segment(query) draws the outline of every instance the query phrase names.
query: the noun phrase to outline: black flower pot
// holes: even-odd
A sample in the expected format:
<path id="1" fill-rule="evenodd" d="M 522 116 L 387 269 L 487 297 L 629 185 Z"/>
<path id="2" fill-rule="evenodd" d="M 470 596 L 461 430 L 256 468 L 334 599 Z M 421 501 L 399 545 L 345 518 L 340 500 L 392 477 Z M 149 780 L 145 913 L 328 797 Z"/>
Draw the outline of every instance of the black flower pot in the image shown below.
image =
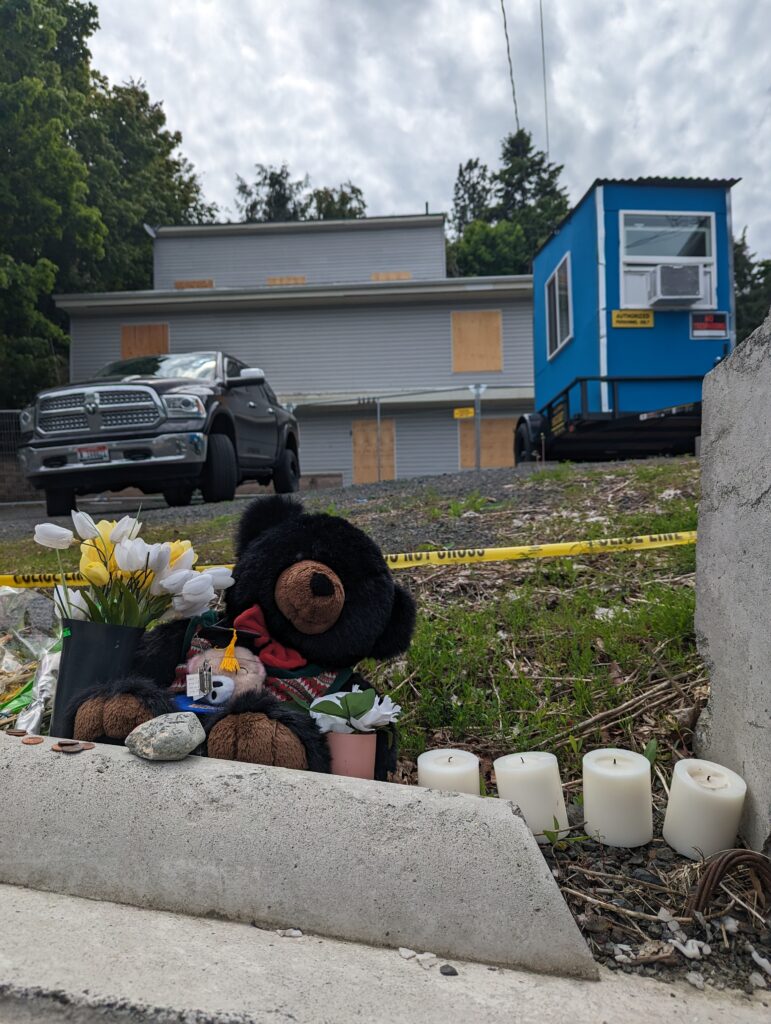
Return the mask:
<path id="1" fill-rule="evenodd" d="M 72 738 L 74 723 L 73 705 L 78 696 L 97 686 L 104 685 L 130 674 L 137 646 L 144 633 L 144 628 L 77 620 L 63 619 L 63 643 L 49 735 L 59 738 Z"/>

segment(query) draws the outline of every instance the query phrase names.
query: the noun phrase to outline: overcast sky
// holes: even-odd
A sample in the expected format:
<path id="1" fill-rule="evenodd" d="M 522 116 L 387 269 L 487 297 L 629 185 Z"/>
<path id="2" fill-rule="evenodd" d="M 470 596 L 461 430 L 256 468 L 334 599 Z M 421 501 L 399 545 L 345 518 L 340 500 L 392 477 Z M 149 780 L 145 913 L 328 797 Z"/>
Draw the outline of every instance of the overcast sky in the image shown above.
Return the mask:
<path id="1" fill-rule="evenodd" d="M 253 163 L 288 163 L 296 177 L 308 172 L 314 185 L 335 185 L 349 178 L 364 191 L 370 216 L 450 209 L 457 164 L 475 155 L 496 166 L 501 138 L 515 126 L 499 0 L 98 0 L 102 28 L 92 41 L 94 64 L 114 82 L 143 79 L 153 99 L 163 101 L 170 126 L 183 132 L 183 149 L 202 177 L 206 196 L 222 206 L 222 219 L 233 218 L 234 174 L 248 176 Z M 771 0 L 544 0 L 551 159 L 565 165 L 564 181 L 576 201 L 595 178 L 655 174 L 743 177 L 733 194 L 735 233 L 747 224 L 751 248 L 771 258 L 771 65 L 768 60 Z M 546 148 L 537 0 L 506 0 L 520 120 Z"/>

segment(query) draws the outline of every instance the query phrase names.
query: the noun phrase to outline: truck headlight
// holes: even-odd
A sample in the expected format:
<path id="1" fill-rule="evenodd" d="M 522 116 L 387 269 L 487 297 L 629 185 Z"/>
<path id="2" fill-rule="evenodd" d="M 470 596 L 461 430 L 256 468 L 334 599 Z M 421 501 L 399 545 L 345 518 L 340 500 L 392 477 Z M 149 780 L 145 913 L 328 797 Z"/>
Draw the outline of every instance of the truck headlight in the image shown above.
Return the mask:
<path id="1" fill-rule="evenodd" d="M 168 418 L 195 419 L 203 419 L 206 415 L 206 410 L 202 401 L 197 396 L 189 394 L 175 394 L 164 396 L 163 401 Z"/>
<path id="2" fill-rule="evenodd" d="M 19 413 L 19 422 L 20 432 L 23 434 L 32 433 L 34 426 L 34 406 L 27 406 Z"/>

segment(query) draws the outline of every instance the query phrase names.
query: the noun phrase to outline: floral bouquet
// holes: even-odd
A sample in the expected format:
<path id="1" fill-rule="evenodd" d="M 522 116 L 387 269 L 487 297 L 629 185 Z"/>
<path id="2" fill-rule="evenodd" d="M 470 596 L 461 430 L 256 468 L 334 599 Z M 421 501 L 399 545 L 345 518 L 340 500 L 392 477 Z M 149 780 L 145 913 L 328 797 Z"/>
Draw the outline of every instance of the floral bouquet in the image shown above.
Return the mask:
<path id="1" fill-rule="evenodd" d="M 193 569 L 198 557 L 188 539 L 148 545 L 139 535 L 142 524 L 136 519 L 125 515 L 119 522 L 103 520 L 97 523 L 86 512 L 72 512 L 75 530 L 80 538 L 80 573 L 90 585 L 81 588 L 67 587 L 60 551 L 76 543 L 73 531 L 48 522 L 35 526 L 34 539 L 43 546 L 56 550 L 62 583 L 54 589 L 54 603 L 62 618 L 144 628 L 161 619 L 191 617 L 202 614 L 214 604 L 219 594 L 235 582 L 226 567 L 210 568 L 199 572 Z"/>
<path id="2" fill-rule="evenodd" d="M 142 523 L 126 515 L 120 521 L 94 521 L 86 512 L 72 512 L 73 525 L 80 539 L 80 573 L 87 585 L 68 587 L 60 553 L 77 542 L 73 531 L 48 522 L 35 527 L 35 541 L 56 551 L 62 583 L 54 589 L 53 601 L 62 621 L 62 647 L 50 734 L 62 737 L 72 736 L 72 708 L 75 697 L 96 686 L 100 688 L 131 673 L 137 646 L 145 630 L 158 622 L 200 616 L 210 609 L 234 581 L 226 566 L 195 571 L 197 555 L 188 539 L 148 545 L 139 535 Z"/>
<path id="3" fill-rule="evenodd" d="M 395 723 L 401 711 L 401 707 L 393 702 L 389 696 L 379 698 L 373 688 L 362 691 L 358 685 L 354 685 L 352 691 L 334 693 L 315 699 L 310 706 L 310 713 L 322 733 L 371 733 Z"/>

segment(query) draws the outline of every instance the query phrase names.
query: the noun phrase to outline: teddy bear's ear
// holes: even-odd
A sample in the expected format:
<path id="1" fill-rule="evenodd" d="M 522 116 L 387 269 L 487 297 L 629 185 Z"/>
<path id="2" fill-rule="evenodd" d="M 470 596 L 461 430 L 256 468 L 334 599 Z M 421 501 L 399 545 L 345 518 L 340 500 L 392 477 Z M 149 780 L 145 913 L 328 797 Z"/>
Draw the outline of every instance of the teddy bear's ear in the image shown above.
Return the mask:
<path id="1" fill-rule="evenodd" d="M 236 553 L 238 558 L 250 542 L 267 530 L 283 522 L 301 515 L 303 510 L 301 504 L 295 500 L 279 496 L 271 496 L 256 499 L 249 504 L 243 514 L 239 523 L 236 539 Z"/>
<path id="2" fill-rule="evenodd" d="M 416 613 L 416 607 L 415 602 L 411 595 L 399 585 L 394 585 L 394 599 L 390 619 L 384 631 L 376 641 L 370 653 L 371 657 L 378 659 L 389 659 L 406 651 L 410 644 L 415 625 Z"/>

